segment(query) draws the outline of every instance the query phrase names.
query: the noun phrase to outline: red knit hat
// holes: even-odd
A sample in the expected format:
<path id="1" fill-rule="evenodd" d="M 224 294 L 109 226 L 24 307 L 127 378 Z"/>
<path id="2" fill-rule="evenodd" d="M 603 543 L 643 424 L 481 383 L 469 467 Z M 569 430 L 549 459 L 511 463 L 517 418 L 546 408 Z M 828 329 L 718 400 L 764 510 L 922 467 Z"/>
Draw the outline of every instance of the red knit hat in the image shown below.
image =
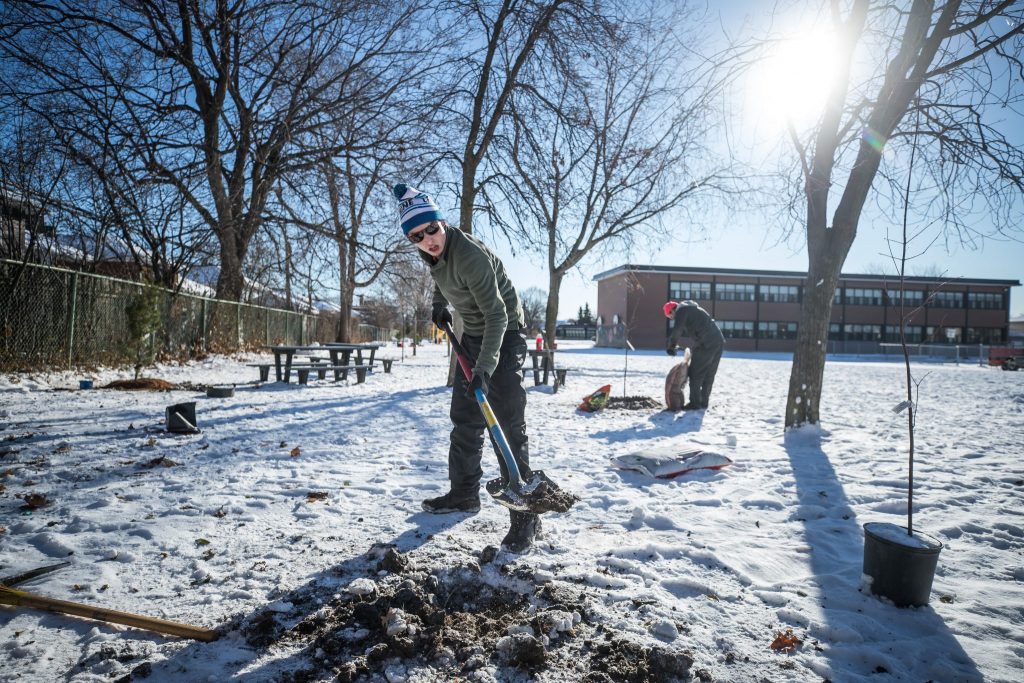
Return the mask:
<path id="1" fill-rule="evenodd" d="M 679 305 L 678 302 L 672 301 L 667 301 L 663 307 L 663 311 L 666 317 L 669 318 L 673 317 L 675 311 Z"/>

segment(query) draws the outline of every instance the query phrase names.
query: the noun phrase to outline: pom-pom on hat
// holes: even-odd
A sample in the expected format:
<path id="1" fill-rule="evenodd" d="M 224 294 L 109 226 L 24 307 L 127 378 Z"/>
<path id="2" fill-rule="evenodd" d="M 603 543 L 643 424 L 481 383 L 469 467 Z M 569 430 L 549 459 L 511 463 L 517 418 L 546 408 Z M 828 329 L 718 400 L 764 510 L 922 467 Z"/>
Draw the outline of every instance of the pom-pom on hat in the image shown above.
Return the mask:
<path id="1" fill-rule="evenodd" d="M 680 303 L 674 301 L 670 301 L 665 303 L 663 307 L 663 311 L 666 317 L 671 318 L 674 314 L 676 310 Z"/>
<path id="2" fill-rule="evenodd" d="M 430 196 L 401 182 L 393 187 L 393 192 L 398 201 L 399 220 L 403 231 L 407 236 L 410 231 L 424 224 L 436 221 L 446 221 L 438 206 Z"/>

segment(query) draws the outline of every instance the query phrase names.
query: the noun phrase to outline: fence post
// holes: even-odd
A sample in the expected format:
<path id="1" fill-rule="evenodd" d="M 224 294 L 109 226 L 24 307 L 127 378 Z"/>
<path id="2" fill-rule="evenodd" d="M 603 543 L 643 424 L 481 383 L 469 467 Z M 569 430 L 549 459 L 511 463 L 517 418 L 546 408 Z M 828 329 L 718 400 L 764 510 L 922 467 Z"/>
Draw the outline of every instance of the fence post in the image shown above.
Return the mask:
<path id="1" fill-rule="evenodd" d="M 270 323 L 271 311 L 267 309 L 265 319 L 265 345 L 268 346 L 270 345 Z"/>
<path id="2" fill-rule="evenodd" d="M 201 299 L 201 335 L 202 351 L 204 354 L 208 352 L 207 315 L 208 314 L 207 307 L 208 300 L 205 297 Z"/>
<path id="3" fill-rule="evenodd" d="M 72 368 L 73 347 L 74 339 L 76 310 L 77 292 L 79 274 L 76 270 L 72 275 L 68 322 L 67 344 L 68 370 Z"/>
<path id="4" fill-rule="evenodd" d="M 235 351 L 240 350 L 242 338 L 242 320 L 241 303 L 237 301 L 236 306 L 236 344 Z"/>

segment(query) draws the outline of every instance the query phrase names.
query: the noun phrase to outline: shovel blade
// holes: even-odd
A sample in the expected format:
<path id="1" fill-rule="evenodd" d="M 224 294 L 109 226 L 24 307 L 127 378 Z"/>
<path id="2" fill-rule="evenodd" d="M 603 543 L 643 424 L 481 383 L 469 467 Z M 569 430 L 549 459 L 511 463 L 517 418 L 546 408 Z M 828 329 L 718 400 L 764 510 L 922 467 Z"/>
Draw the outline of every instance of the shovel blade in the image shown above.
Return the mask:
<path id="1" fill-rule="evenodd" d="M 578 501 L 578 497 L 561 489 L 540 470 L 536 470 L 518 486 L 518 482 L 511 482 L 498 478 L 488 481 L 485 487 L 488 493 L 500 504 L 513 510 L 535 514 L 542 514 L 546 512 L 566 512 Z"/>

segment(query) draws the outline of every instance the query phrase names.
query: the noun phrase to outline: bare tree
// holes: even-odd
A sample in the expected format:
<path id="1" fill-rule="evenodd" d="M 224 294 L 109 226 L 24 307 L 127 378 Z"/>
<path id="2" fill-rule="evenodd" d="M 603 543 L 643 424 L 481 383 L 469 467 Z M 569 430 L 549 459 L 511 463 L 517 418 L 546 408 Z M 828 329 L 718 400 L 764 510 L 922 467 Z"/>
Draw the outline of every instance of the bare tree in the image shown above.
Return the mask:
<path id="1" fill-rule="evenodd" d="M 491 146 L 498 137 L 512 95 L 518 88 L 529 87 L 523 80 L 524 71 L 544 41 L 572 41 L 585 32 L 584 27 L 594 31 L 607 31 L 607 22 L 593 3 L 582 0 L 452 0 L 453 25 L 465 32 L 462 42 L 466 48 L 454 72 L 449 73 L 452 95 L 447 98 L 442 114 L 448 123 L 441 146 L 448 150 L 440 160 L 453 159 L 458 165 L 459 228 L 468 233 L 473 233 L 473 214 L 481 191 L 490 179 L 490 174 L 479 175 L 487 165 Z M 456 149 L 447 143 L 448 138 L 459 141 L 462 149 Z"/>
<path id="2" fill-rule="evenodd" d="M 830 86 L 822 117 L 807 135 L 790 126 L 790 137 L 799 161 L 809 267 L 805 285 L 785 418 L 787 428 L 818 422 L 831 305 L 843 263 L 855 238 L 865 203 L 875 187 L 884 194 L 887 182 L 898 199 L 899 173 L 911 140 L 917 140 L 923 164 L 933 183 L 927 211 L 939 212 L 948 237 L 966 242 L 980 237 L 971 220 L 973 206 L 982 204 L 1000 230 L 1010 227 L 1010 202 L 1024 190 L 1024 153 L 985 117 L 992 106 L 1015 112 L 1022 99 L 1018 85 L 1022 76 L 1021 37 L 1024 26 L 1024 5 L 1007 0 L 947 1 L 914 0 L 906 11 L 897 5 L 855 0 L 845 12 L 835 2 L 829 7 L 839 58 L 838 76 Z M 861 61 L 870 61 L 874 70 L 862 77 L 858 69 Z"/>
<path id="3" fill-rule="evenodd" d="M 358 74 L 365 63 L 403 47 L 392 40 L 417 9 L 415 5 L 396 6 L 371 0 L 355 2 L 253 0 L 168 3 L 145 0 L 128 4 L 102 0 L 38 2 L 15 0 L 3 6 L 5 30 L 1 57 L 26 69 L 33 77 L 2 84 L 47 119 L 69 145 L 84 137 L 97 149 L 110 141 L 125 158 L 124 169 L 138 182 L 158 182 L 174 188 L 213 231 L 220 245 L 218 297 L 236 300 L 242 295 L 242 272 L 249 245 L 263 220 L 265 207 L 278 180 L 321 160 L 325 150 L 309 150 L 310 132 L 329 124 L 361 95 Z"/>
<path id="4" fill-rule="evenodd" d="M 542 73 L 535 74 L 534 87 L 514 94 L 510 100 L 510 134 L 501 147 L 508 161 L 509 172 L 496 178 L 504 203 L 490 202 L 492 220 L 502 227 L 514 249 L 536 250 L 544 257 L 549 279 L 544 327 L 549 345 L 553 341 L 562 279 L 587 256 L 614 248 L 623 248 L 642 236 L 665 235 L 659 221 L 670 211 L 681 209 L 685 204 L 728 189 L 733 179 L 727 163 L 719 162 L 710 146 L 711 134 L 723 119 L 714 109 L 721 84 L 719 71 L 708 60 L 689 66 L 679 56 L 684 53 L 679 36 L 658 27 L 667 19 L 650 7 L 646 16 L 636 12 L 629 23 L 620 24 L 613 39 L 574 45 L 568 50 L 559 44 L 545 45 Z"/>
<path id="5" fill-rule="evenodd" d="M 548 299 L 547 292 L 538 287 L 529 287 L 519 291 L 520 301 L 523 308 L 526 328 L 531 331 L 537 330 L 541 330 L 543 325 L 547 299 Z"/>
<path id="6" fill-rule="evenodd" d="M 400 314 L 404 315 L 407 328 L 412 331 L 414 340 L 421 336 L 431 323 L 430 315 L 434 284 L 429 270 L 418 255 L 408 251 L 403 258 L 396 259 L 386 278 L 387 288 Z"/>

